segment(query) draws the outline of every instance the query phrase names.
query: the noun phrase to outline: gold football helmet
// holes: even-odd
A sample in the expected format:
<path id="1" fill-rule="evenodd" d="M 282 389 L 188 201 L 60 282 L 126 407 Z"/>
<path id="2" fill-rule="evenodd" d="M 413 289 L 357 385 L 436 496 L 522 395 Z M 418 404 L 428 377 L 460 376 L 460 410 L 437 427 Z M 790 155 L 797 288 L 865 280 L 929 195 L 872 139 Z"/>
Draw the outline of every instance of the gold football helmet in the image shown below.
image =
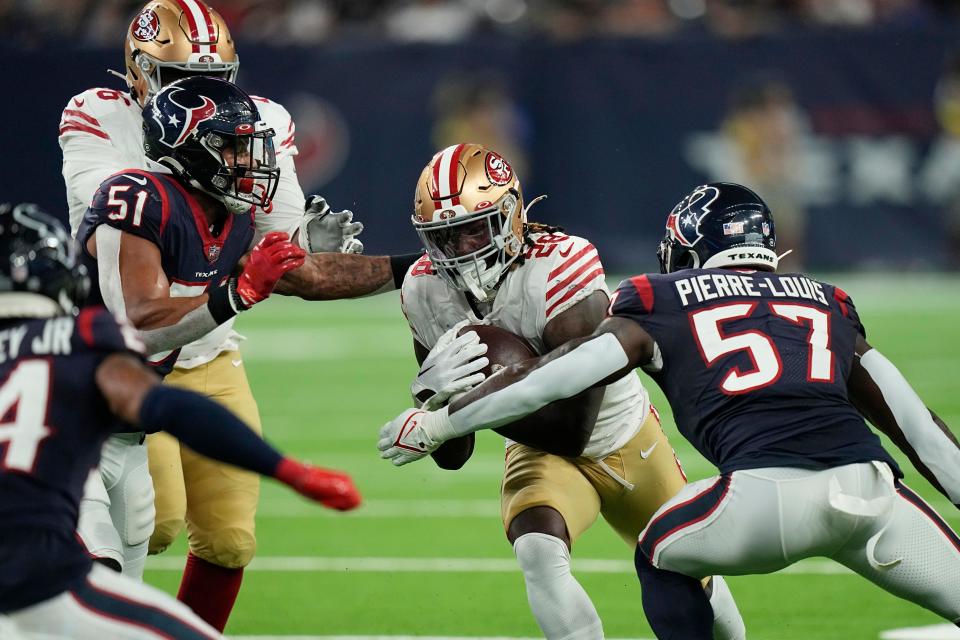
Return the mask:
<path id="1" fill-rule="evenodd" d="M 200 0 L 151 0 L 134 18 L 126 34 L 124 55 L 127 83 L 131 93 L 142 106 L 163 86 L 188 75 L 199 74 L 217 76 L 234 82 L 239 64 L 234 44 L 225 22 L 217 12 Z"/>
<path id="2" fill-rule="evenodd" d="M 510 164 L 497 153 L 477 144 L 457 144 L 438 152 L 424 169 L 417 184 L 412 221 L 437 273 L 454 288 L 469 292 L 480 302 L 492 299 L 504 273 L 523 252 L 526 217 L 520 183 Z"/>

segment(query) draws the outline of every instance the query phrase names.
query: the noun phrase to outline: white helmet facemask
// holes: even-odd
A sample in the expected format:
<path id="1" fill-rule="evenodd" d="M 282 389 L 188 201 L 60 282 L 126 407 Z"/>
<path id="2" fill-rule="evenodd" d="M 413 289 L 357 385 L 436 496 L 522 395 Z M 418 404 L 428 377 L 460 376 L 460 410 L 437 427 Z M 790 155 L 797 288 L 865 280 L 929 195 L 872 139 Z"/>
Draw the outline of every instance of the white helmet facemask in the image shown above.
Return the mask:
<path id="1" fill-rule="evenodd" d="M 511 193 L 504 196 L 490 207 L 471 213 L 458 206 L 451 210 L 451 215 L 445 219 L 430 223 L 415 223 L 418 233 L 436 271 L 450 286 L 458 290 L 471 293 L 478 302 L 486 302 L 493 298 L 504 274 L 522 252 L 522 240 L 512 232 L 514 217 L 523 214 L 519 209 L 519 199 Z"/>

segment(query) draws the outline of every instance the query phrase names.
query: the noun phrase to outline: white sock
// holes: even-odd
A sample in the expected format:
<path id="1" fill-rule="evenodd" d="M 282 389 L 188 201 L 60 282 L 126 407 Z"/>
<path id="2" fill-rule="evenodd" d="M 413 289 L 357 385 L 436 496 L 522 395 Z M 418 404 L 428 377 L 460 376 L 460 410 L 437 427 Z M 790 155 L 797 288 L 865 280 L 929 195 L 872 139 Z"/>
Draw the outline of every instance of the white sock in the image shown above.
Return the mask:
<path id="1" fill-rule="evenodd" d="M 541 533 L 530 533 L 520 536 L 514 543 L 514 550 L 525 579 L 529 605 L 545 637 L 549 640 L 584 640 L 603 639 L 602 623 L 589 597 L 571 573 L 569 552 L 564 542 L 556 537 Z"/>
<path id="2" fill-rule="evenodd" d="M 714 622 L 713 631 L 715 640 L 745 640 L 746 636 L 745 625 L 729 588 L 722 576 L 712 576 L 712 593 L 710 599 L 710 603 L 714 613 Z"/>

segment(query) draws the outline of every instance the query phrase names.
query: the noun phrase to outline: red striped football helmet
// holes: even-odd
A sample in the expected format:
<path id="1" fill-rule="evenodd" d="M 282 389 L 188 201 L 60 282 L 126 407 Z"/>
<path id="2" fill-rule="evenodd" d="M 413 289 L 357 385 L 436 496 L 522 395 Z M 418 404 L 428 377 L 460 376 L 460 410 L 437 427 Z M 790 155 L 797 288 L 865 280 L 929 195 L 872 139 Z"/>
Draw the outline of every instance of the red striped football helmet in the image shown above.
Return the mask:
<path id="1" fill-rule="evenodd" d="M 526 216 L 520 183 L 510 164 L 497 153 L 477 144 L 458 144 L 446 148 L 437 153 L 423 171 L 417 184 L 412 221 L 437 273 L 456 289 L 469 292 L 481 302 L 490 299 L 510 265 L 522 254 Z"/>
<path id="2" fill-rule="evenodd" d="M 126 80 L 132 96 L 143 106 L 152 95 L 171 82 L 189 75 L 212 75 L 234 82 L 239 64 L 234 44 L 226 24 L 220 15 L 201 0 L 153 0 L 146 4 L 134 18 L 127 31 L 124 47 Z"/>

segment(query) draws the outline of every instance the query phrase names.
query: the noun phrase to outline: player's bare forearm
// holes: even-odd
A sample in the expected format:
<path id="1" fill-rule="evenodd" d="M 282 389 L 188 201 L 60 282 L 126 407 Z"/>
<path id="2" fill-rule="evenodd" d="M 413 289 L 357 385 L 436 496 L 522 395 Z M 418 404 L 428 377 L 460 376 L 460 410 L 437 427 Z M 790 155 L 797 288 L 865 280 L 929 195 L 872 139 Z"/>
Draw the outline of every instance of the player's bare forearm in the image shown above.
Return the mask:
<path id="1" fill-rule="evenodd" d="M 307 300 L 330 300 L 360 297 L 377 292 L 388 286 L 392 289 L 394 280 L 389 256 L 367 256 L 337 253 L 309 254 L 302 266 L 287 273 L 278 282 L 274 292 L 284 295 L 297 296 Z"/>

